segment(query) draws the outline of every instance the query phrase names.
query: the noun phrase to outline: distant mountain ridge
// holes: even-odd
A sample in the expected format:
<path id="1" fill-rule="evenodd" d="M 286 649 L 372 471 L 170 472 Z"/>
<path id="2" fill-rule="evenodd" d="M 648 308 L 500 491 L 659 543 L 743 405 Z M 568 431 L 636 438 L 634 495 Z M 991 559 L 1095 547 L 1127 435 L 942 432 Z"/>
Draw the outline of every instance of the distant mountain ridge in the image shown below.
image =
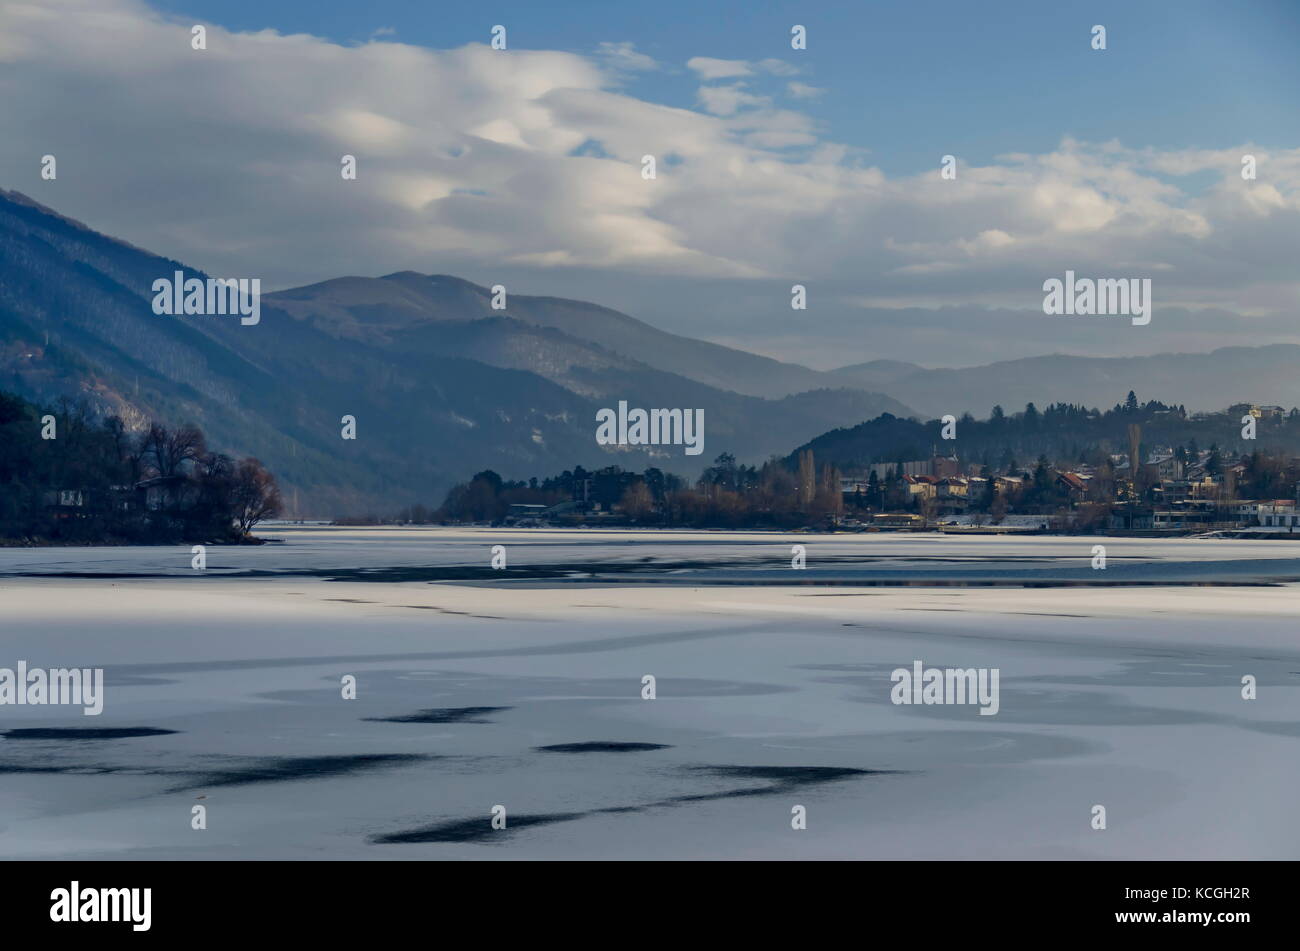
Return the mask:
<path id="1" fill-rule="evenodd" d="M 1098 357 L 1053 355 L 1004 361 L 984 366 L 956 369 L 929 369 L 898 361 L 877 361 L 840 368 L 831 375 L 867 388 L 880 388 L 930 417 L 967 412 L 984 419 L 995 404 L 1010 412 L 1033 402 L 1040 408 L 1055 402 L 1075 403 L 1104 409 L 1123 401 L 1129 389 L 1140 396 L 1177 400 L 1191 412 L 1215 411 L 1240 402 L 1300 406 L 1300 345 L 1278 343 L 1252 347 L 1224 347 L 1208 353 L 1179 353 L 1126 357 Z"/>
<path id="2" fill-rule="evenodd" d="M 0 191 L 0 388 L 37 401 L 77 395 L 136 426 L 147 418 L 201 424 L 217 449 L 261 458 L 282 480 L 290 513 L 304 516 L 393 510 L 415 502 L 435 504 L 450 485 L 485 467 L 514 479 L 616 463 L 632 469 L 653 465 L 690 476 L 724 450 L 753 463 L 887 412 L 895 416 L 986 415 L 995 403 L 1012 413 L 1028 402 L 1113 406 L 1131 389 L 1184 403 L 1191 411 L 1220 409 L 1235 401 L 1300 405 L 1300 345 L 1223 348 L 1212 353 L 1106 358 L 1053 355 L 961 369 L 928 369 L 901 361 L 880 360 L 824 372 L 661 331 L 630 316 L 590 303 L 510 292 L 505 310 L 493 310 L 489 289 L 456 277 L 403 271 L 377 278 L 344 277 L 263 295 L 261 324 L 251 328 L 225 317 L 158 317 L 150 307 L 152 281 L 179 271 L 202 278 L 201 272 L 95 231 L 18 193 Z M 606 449 L 594 444 L 595 411 L 624 398 L 633 406 L 705 409 L 704 455 L 686 458 L 678 447 Z M 341 416 L 357 417 L 358 439 L 340 440 Z"/>
<path id="3" fill-rule="evenodd" d="M 841 387 L 860 388 L 859 382 L 716 344 L 665 332 L 627 315 L 596 304 L 560 298 L 508 293 L 505 311 L 491 309 L 491 291 L 467 280 L 443 274 L 426 275 L 405 271 L 374 278 L 345 277 L 280 292 L 265 297 L 289 313 L 342 337 L 374 332 L 395 333 L 429 321 L 437 323 L 510 317 L 521 326 L 549 328 L 605 351 L 721 389 L 775 400 L 802 391 Z"/>
<path id="4" fill-rule="evenodd" d="M 151 282 L 181 269 L 190 278 L 206 274 L 106 236 L 14 192 L 0 192 L 0 387 L 38 401 L 77 395 L 137 426 L 145 418 L 198 423 L 222 451 L 259 457 L 281 478 L 290 514 L 325 515 L 364 511 L 386 512 L 416 502 L 435 505 L 449 486 L 486 467 L 511 479 L 616 463 L 635 468 L 652 465 L 689 475 L 723 451 L 757 461 L 836 425 L 847 425 L 883 412 L 911 413 L 905 405 L 816 371 L 669 334 L 614 311 L 581 302 L 512 294 L 506 311 L 491 310 L 489 290 L 457 278 L 400 272 L 383 278 L 343 278 L 263 296 L 261 323 L 245 328 L 234 318 L 154 315 Z M 704 456 L 686 458 L 679 447 L 603 449 L 594 443 L 595 411 L 622 398 L 637 405 L 705 409 Z M 713 383 L 765 380 L 772 400 L 721 388 Z M 339 438 L 343 415 L 357 417 L 357 440 Z M 812 384 L 800 393 L 773 380 Z"/>

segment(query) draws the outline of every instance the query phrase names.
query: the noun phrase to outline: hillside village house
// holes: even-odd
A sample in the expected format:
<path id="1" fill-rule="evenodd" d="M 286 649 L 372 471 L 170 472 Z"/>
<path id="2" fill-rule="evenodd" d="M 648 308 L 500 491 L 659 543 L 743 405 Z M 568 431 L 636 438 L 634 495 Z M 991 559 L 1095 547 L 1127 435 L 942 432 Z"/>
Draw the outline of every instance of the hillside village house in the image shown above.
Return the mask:
<path id="1" fill-rule="evenodd" d="M 953 476 L 939 480 L 936 486 L 936 496 L 941 499 L 965 499 L 968 495 L 970 483 L 968 479 L 962 476 Z"/>
<path id="2" fill-rule="evenodd" d="M 1057 471 L 1056 476 L 1057 482 L 1066 489 L 1070 502 L 1079 502 L 1086 500 L 1090 478 L 1075 472 L 1065 472 Z"/>
<path id="3" fill-rule="evenodd" d="M 1283 528 L 1293 532 L 1300 526 L 1300 514 L 1297 510 L 1297 504 L 1295 500 L 1273 500 L 1259 503 L 1256 507 L 1259 525 L 1268 528 Z"/>
<path id="4" fill-rule="evenodd" d="M 59 489 L 45 492 L 43 496 L 44 507 L 52 511 L 57 518 L 68 518 L 75 517 L 86 504 L 86 491 L 81 489 Z"/>
<path id="5" fill-rule="evenodd" d="M 930 475 L 905 475 L 903 480 L 908 490 L 909 496 L 922 499 L 930 499 L 935 497 L 939 480 L 935 477 Z"/>
<path id="6" fill-rule="evenodd" d="M 999 493 L 1010 491 L 1017 491 L 1022 488 L 1024 484 L 1024 480 L 1017 476 L 996 476 L 993 481 L 995 491 Z"/>
<path id="7" fill-rule="evenodd" d="M 1232 416 L 1250 415 L 1258 419 L 1276 419 L 1285 416 L 1287 411 L 1282 406 L 1241 403 L 1230 406 L 1227 411 Z"/>
<path id="8" fill-rule="evenodd" d="M 1096 525 L 1099 515 L 1111 530 L 1138 532 L 1295 532 L 1300 525 L 1300 485 L 1296 486 L 1297 499 L 1251 499 L 1240 490 L 1254 478 L 1253 462 L 1244 456 L 1202 449 L 1191 455 L 1171 446 L 1154 446 L 1143 453 L 1135 496 L 1128 453 L 1112 453 L 1107 472 L 1085 463 L 1049 470 L 1056 492 L 1050 527 L 1059 531 L 1080 520 L 1081 506 L 1099 503 L 1105 508 L 1087 510 L 1087 525 Z M 899 511 L 873 512 L 869 523 L 873 528 L 923 528 L 936 521 L 940 526 L 959 531 L 984 528 L 1009 528 L 1020 515 L 1007 509 L 1007 501 L 1017 507 L 1034 484 L 1023 475 L 989 474 L 985 465 L 937 455 L 927 460 L 874 464 L 840 481 L 844 501 L 855 509 L 882 504 L 886 480 L 901 473 L 907 501 Z M 1241 410 L 1263 419 L 1287 415 L 1279 406 L 1242 404 Z M 1046 530 L 1045 515 L 1026 516 L 1033 523 L 1014 526 L 1023 530 Z M 989 503 L 992 496 L 1000 497 L 996 509 Z M 1300 459 L 1289 460 L 1293 471 Z M 871 492 L 874 472 L 876 492 Z"/>

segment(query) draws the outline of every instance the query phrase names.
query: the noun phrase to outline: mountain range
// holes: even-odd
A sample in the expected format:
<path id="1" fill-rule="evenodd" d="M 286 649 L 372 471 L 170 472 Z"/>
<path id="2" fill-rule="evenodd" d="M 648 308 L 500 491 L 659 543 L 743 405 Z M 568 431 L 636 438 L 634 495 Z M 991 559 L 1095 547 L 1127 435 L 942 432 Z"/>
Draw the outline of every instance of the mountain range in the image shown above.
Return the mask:
<path id="1" fill-rule="evenodd" d="M 1300 347 L 1285 345 L 1129 358 L 1048 356 L 962 369 L 932 369 L 896 361 L 875 361 L 826 372 L 659 330 L 626 314 L 583 301 L 508 293 L 504 309 L 494 309 L 492 290 L 457 277 L 404 271 L 375 278 L 350 276 L 262 295 L 260 323 L 244 327 L 237 317 L 155 315 L 152 282 L 182 269 L 187 277 L 208 277 L 196 269 L 93 230 L 17 192 L 0 191 L 0 388 L 40 402 L 73 396 L 136 427 L 148 419 L 197 423 L 222 452 L 259 457 L 280 478 L 291 515 L 307 517 L 394 510 L 414 502 L 436 504 L 451 485 L 486 467 L 509 479 L 552 474 L 573 466 L 658 467 L 692 476 L 722 451 L 752 463 L 887 412 L 900 417 L 970 412 L 983 417 L 996 402 L 1011 411 L 1030 401 L 1112 406 L 1129 391 L 1209 410 L 1237 401 L 1300 403 L 1296 369 Z M 594 441 L 596 411 L 623 400 L 632 407 L 703 408 L 704 454 L 687 457 L 680 446 L 603 448 Z M 340 438 L 345 414 L 356 419 L 356 440 Z"/>
<path id="2" fill-rule="evenodd" d="M 914 411 L 891 398 L 807 368 L 660 331 L 627 315 L 579 301 L 510 294 L 505 310 L 493 310 L 491 290 L 454 277 L 401 272 L 378 278 L 346 277 L 262 296 L 260 322 L 246 327 L 235 316 L 158 316 L 152 310 L 153 282 L 183 270 L 187 278 L 209 275 L 95 231 L 16 192 L 0 192 L 0 388 L 40 401 L 76 396 L 137 426 L 147 419 L 198 423 L 214 446 L 234 454 L 257 456 L 278 475 L 293 515 L 391 510 L 415 502 L 436 504 L 450 485 L 488 467 L 511 479 L 555 473 L 575 465 L 655 466 L 690 475 L 724 450 L 754 460 L 783 452 L 834 425 L 847 425 L 885 412 L 906 415 Z M 596 411 L 623 399 L 632 407 L 704 408 L 704 455 L 685 457 L 682 446 L 602 448 L 595 443 Z M 344 415 L 356 419 L 356 440 L 341 438 Z"/>
<path id="3" fill-rule="evenodd" d="M 1221 348 L 1208 353 L 1175 353 L 1126 357 L 1084 357 L 1059 354 L 997 362 L 983 366 L 954 369 L 928 369 L 911 363 L 881 360 L 841 368 L 833 374 L 847 384 L 885 391 L 929 417 L 966 412 L 985 419 L 994 405 L 1001 405 L 1008 414 L 1033 401 L 1040 409 L 1056 401 L 1106 409 L 1123 401 L 1129 390 L 1136 390 L 1139 396 L 1187 406 L 1188 412 L 1215 411 L 1240 402 L 1300 406 L 1300 345 L 1279 343 L 1261 346 Z"/>

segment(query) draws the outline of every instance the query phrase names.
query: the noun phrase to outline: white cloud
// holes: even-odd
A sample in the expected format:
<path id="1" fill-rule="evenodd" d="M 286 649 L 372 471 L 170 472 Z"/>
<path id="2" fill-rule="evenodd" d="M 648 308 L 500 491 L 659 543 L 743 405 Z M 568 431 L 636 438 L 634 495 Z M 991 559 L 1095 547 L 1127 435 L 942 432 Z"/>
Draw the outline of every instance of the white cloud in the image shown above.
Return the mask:
<path id="1" fill-rule="evenodd" d="M 758 61 L 716 59 L 707 57 L 694 57 L 686 62 L 687 67 L 695 72 L 705 81 L 753 76 L 757 73 L 766 73 L 779 76 L 790 76 L 799 74 L 800 68 L 783 60 L 769 58 Z"/>
<path id="2" fill-rule="evenodd" d="M 769 58 L 758 62 L 757 66 L 764 71 L 779 76 L 790 76 L 800 74 L 800 68 L 785 61 L 773 58 Z"/>
<path id="3" fill-rule="evenodd" d="M 799 279 L 819 286 L 815 307 L 980 305 L 1031 308 L 1041 303 L 1041 281 L 1062 271 L 1156 278 L 1157 303 L 1262 310 L 1300 304 L 1292 250 L 1300 241 L 1300 149 L 1150 150 L 1064 140 L 1050 153 L 1005 155 L 983 166 L 961 161 L 957 181 L 941 181 L 938 166 L 898 178 L 866 165 L 863 152 L 828 140 L 816 122 L 734 82 L 700 89 L 701 112 L 639 100 L 620 91 L 620 72 L 653 64 L 629 44 L 607 43 L 591 56 L 531 50 L 494 51 L 481 43 L 441 52 L 387 40 L 348 48 L 312 36 L 230 32 L 210 24 L 207 51 L 191 50 L 189 23 L 158 15 L 136 0 L 47 0 L 0 5 L 0 164 L 12 176 L 3 183 L 104 231 L 216 274 L 262 276 L 268 289 L 359 272 L 564 268 L 585 276 L 564 291 L 575 297 L 653 274 L 682 280 Z M 705 80 L 776 73 L 771 64 L 694 58 L 687 65 Z M 342 181 L 338 162 L 344 153 L 358 156 L 358 180 Z M 39 180 L 39 156 L 58 156 L 58 181 Z M 1257 155 L 1259 180 L 1239 178 L 1243 151 Z M 658 177 L 648 182 L 639 175 L 644 153 L 657 156 Z M 647 291 L 644 313 L 650 317 L 660 295 Z"/>
<path id="4" fill-rule="evenodd" d="M 687 67 L 696 72 L 704 81 L 747 76 L 752 75 L 753 69 L 748 62 L 740 60 L 727 60 L 704 57 L 695 57 L 687 61 Z"/>
<path id="5" fill-rule="evenodd" d="M 800 82 L 795 81 L 787 84 L 787 92 L 790 97 L 798 99 L 814 99 L 819 97 L 823 94 L 825 90 Z"/>
<path id="6" fill-rule="evenodd" d="M 647 71 L 659 68 L 659 64 L 651 57 L 636 50 L 632 42 L 602 42 L 599 46 L 598 55 L 611 69 L 632 72 Z"/>
<path id="7" fill-rule="evenodd" d="M 743 84 L 734 84 L 730 85 L 710 86 L 699 87 L 698 98 L 702 106 L 710 113 L 721 116 L 731 116 L 742 108 L 767 106 L 771 102 L 769 98 L 750 93 L 744 89 Z"/>

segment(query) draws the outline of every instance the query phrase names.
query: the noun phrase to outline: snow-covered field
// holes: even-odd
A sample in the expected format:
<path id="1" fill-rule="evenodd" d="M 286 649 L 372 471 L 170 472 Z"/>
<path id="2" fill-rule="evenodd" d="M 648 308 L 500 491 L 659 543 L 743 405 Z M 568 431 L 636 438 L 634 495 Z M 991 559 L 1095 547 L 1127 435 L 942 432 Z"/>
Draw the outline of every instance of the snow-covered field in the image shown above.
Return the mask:
<path id="1" fill-rule="evenodd" d="M 206 573 L 191 570 L 189 548 L 0 549 L 0 667 L 105 667 L 105 713 L 89 718 L 73 707 L 0 705 L 0 856 L 10 858 L 896 858 L 1295 858 L 1300 856 L 1300 587 L 1300 543 L 1280 541 L 408 529 L 279 529 L 275 546 L 208 549 Z M 999 669 L 1000 711 L 983 717 L 975 705 L 893 705 L 891 670 L 924 666 Z M 86 728 L 176 731 L 102 740 L 72 733 Z M 790 569 L 791 545 L 806 545 L 808 569 Z M 506 546 L 507 570 L 489 569 L 492 545 Z M 1093 545 L 1107 546 L 1107 570 L 1091 568 Z M 207 829 L 191 829 L 192 806 L 206 806 Z M 71 731 L 51 739 L 12 732 L 39 728 Z M 1258 699 L 1242 699 L 1244 675 L 1257 678 Z M 791 829 L 793 806 L 806 807 L 807 829 Z M 506 830 L 491 828 L 493 806 L 506 807 Z M 356 677 L 357 699 L 342 699 L 343 676 Z M 1092 829 L 1093 806 L 1106 807 L 1107 829 Z M 656 677 L 656 699 L 642 699 L 643 676 Z"/>

